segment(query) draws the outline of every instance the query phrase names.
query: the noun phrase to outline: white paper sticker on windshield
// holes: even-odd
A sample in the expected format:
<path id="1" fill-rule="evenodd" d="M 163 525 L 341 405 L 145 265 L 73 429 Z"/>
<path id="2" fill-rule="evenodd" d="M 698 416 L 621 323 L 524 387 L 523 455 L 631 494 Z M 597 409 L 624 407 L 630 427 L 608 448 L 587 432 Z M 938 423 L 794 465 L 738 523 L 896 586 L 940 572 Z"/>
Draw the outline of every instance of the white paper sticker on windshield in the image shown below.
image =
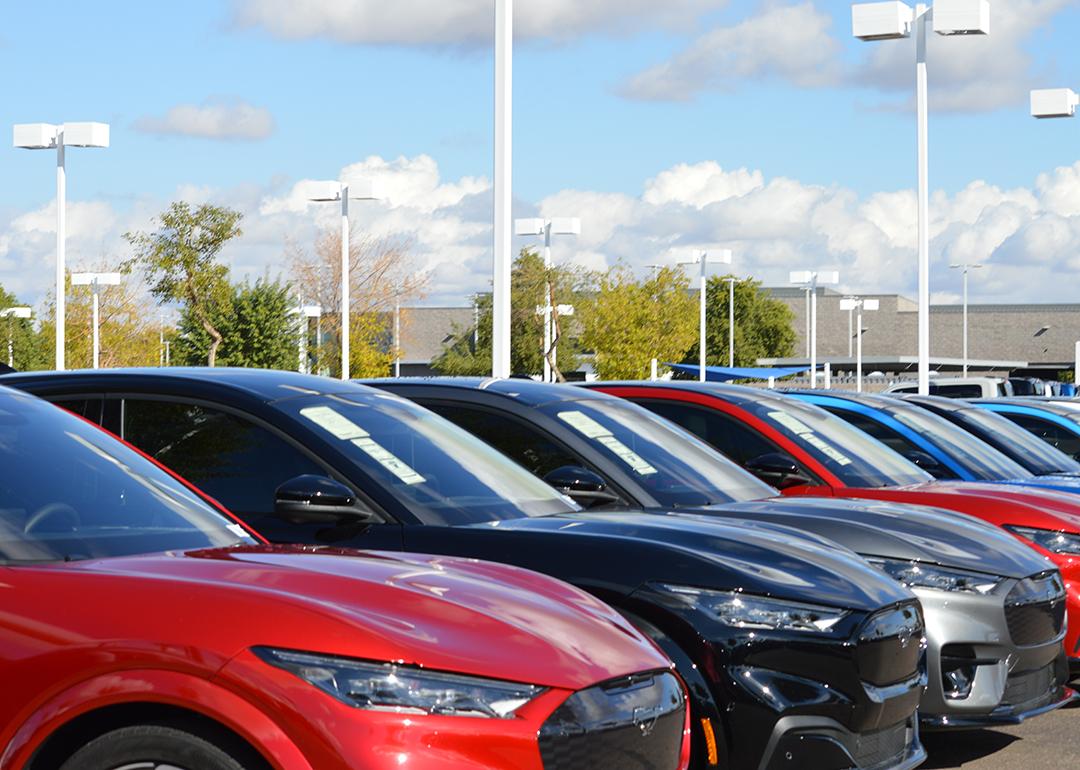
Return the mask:
<path id="1" fill-rule="evenodd" d="M 605 428 L 600 424 L 585 414 L 579 411 L 568 411 L 559 413 L 559 418 L 573 427 L 587 437 L 595 439 L 604 436 L 610 436 L 611 432 Z"/>
<path id="2" fill-rule="evenodd" d="M 817 449 L 824 455 L 838 464 L 844 466 L 851 464 L 852 460 L 819 436 L 808 426 L 796 418 L 782 411 L 768 412 L 769 417 L 798 435 L 803 440 Z"/>
<path id="3" fill-rule="evenodd" d="M 793 416 L 781 411 L 768 412 L 768 416 L 776 422 L 787 428 L 798 435 L 812 433 L 812 429 Z"/>
<path id="4" fill-rule="evenodd" d="M 633 470 L 640 475 L 650 475 L 659 472 L 643 458 L 616 438 L 608 429 L 587 415 L 579 411 L 559 412 L 558 417 L 587 437 L 596 441 L 606 447 Z"/>
<path id="5" fill-rule="evenodd" d="M 422 483 L 426 480 L 406 463 L 369 437 L 353 439 L 351 443 L 363 451 L 406 484 L 411 485 Z"/>
<path id="6" fill-rule="evenodd" d="M 325 406 L 303 408 L 300 412 L 301 415 L 341 440 L 350 441 L 354 439 L 368 437 L 369 434 L 346 417 L 333 409 Z"/>

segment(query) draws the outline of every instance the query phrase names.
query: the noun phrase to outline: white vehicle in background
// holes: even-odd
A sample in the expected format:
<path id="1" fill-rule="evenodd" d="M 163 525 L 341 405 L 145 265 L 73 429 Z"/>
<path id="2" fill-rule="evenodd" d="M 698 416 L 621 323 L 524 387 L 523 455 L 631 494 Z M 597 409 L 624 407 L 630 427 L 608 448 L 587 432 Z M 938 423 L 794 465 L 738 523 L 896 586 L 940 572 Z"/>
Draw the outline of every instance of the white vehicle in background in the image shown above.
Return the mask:
<path id="1" fill-rule="evenodd" d="M 1010 397 L 1014 395 L 1013 385 L 1006 379 L 995 377 L 942 377 L 933 379 L 930 384 L 930 395 L 952 398 L 987 398 Z M 887 394 L 902 393 L 918 394 L 918 382 L 911 381 L 898 383 L 888 388 L 883 392 Z"/>

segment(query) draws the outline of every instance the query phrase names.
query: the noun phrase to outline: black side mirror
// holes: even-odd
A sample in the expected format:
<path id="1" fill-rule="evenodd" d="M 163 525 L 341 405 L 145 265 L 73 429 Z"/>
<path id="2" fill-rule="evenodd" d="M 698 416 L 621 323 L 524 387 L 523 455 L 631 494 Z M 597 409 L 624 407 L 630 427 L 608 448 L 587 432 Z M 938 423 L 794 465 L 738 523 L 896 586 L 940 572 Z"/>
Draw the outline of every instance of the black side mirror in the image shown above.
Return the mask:
<path id="1" fill-rule="evenodd" d="M 939 461 L 927 453 L 919 450 L 912 450 L 904 454 L 906 458 L 921 469 L 925 470 L 938 478 L 942 478 L 945 470 Z"/>
<path id="2" fill-rule="evenodd" d="M 584 508 L 590 508 L 609 503 L 619 502 L 620 498 L 615 494 L 607 490 L 607 486 L 605 480 L 597 474 L 585 468 L 578 466 L 562 466 L 548 473 L 543 480 L 558 491 L 568 496 Z"/>
<path id="3" fill-rule="evenodd" d="M 275 491 L 275 512 L 286 518 L 293 519 L 334 521 L 342 518 L 359 519 L 375 518 L 370 512 L 357 507 L 357 499 L 352 490 L 339 482 L 327 477 L 315 475 L 302 475 L 285 482 Z"/>
<path id="4" fill-rule="evenodd" d="M 794 459 L 784 453 L 768 453 L 745 462 L 744 468 L 761 480 L 781 490 L 801 485 L 812 483 L 812 479 L 804 473 L 802 469 Z"/>

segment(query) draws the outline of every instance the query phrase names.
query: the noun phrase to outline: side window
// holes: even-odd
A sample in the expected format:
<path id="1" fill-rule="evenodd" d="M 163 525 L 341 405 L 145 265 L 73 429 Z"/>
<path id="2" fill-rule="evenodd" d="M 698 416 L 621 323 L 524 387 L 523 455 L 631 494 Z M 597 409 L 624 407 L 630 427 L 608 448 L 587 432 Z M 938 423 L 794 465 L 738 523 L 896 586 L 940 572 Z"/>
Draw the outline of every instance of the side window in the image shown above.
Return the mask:
<path id="1" fill-rule="evenodd" d="M 157 400 L 124 399 L 123 438 L 181 475 L 250 523 L 259 517 L 274 514 L 274 490 L 286 481 L 302 474 L 326 474 L 325 470 L 298 450 L 267 430 L 234 415 L 197 405 Z"/>
<path id="2" fill-rule="evenodd" d="M 648 400 L 641 400 L 639 404 L 696 435 L 742 467 L 748 462 L 765 454 L 781 452 L 780 448 L 740 422 L 720 412 L 681 402 Z"/>
<path id="3" fill-rule="evenodd" d="M 968 384 L 966 385 L 947 385 L 939 386 L 936 391 L 936 395 L 956 399 L 975 398 L 979 398 L 983 396 L 982 388 L 975 384 Z"/>
<path id="4" fill-rule="evenodd" d="M 49 400 L 56 405 L 64 409 L 99 425 L 102 424 L 102 418 L 103 398 L 99 397 L 92 397 L 90 398 L 78 398 L 74 399 L 64 398 L 53 398 Z"/>
<path id="5" fill-rule="evenodd" d="M 867 416 L 845 410 L 830 410 L 829 411 L 881 442 L 897 453 L 905 457 L 909 457 L 914 453 L 926 454 L 924 450 L 893 429 Z M 940 479 L 951 479 L 956 477 L 949 469 L 942 465 L 935 465 L 924 469 Z"/>
<path id="6" fill-rule="evenodd" d="M 543 478 L 552 471 L 563 466 L 582 466 L 582 460 L 565 448 L 531 426 L 510 418 L 485 410 L 445 404 L 423 404 L 428 408 L 484 441 L 525 468 L 538 477 Z"/>
<path id="7" fill-rule="evenodd" d="M 1067 429 L 1048 420 L 1028 415 L 1005 413 L 1003 415 L 1026 430 L 1072 457 L 1080 458 L 1080 437 Z"/>

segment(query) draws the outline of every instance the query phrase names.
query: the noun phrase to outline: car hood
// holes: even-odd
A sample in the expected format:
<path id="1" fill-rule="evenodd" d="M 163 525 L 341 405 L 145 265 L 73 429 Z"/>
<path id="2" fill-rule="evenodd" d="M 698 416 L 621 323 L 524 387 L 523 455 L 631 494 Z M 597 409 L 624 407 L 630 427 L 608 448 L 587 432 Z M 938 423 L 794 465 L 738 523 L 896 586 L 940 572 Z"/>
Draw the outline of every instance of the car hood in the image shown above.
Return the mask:
<path id="1" fill-rule="evenodd" d="M 1050 489 L 981 482 L 938 481 L 912 488 L 950 496 L 967 496 L 991 498 L 1001 504 L 1011 504 L 1019 515 L 1030 512 L 1037 514 L 1026 521 L 1003 521 L 1004 524 L 1020 524 L 1080 533 L 1080 499 L 1075 494 Z"/>
<path id="2" fill-rule="evenodd" d="M 253 546 L 104 560 L 52 567 L 44 571 L 76 577 L 70 594 L 95 607 L 122 607 L 108 633 L 114 638 L 127 626 L 134 639 L 160 640 L 182 645 L 193 633 L 202 647 L 206 637 L 218 638 L 217 647 L 232 655 L 256 645 L 423 666 L 427 668 L 574 690 L 631 673 L 669 667 L 667 659 L 613 610 L 585 592 L 545 576 L 504 565 L 455 558 L 296 547 Z"/>
<path id="3" fill-rule="evenodd" d="M 817 536 L 777 524 L 736 519 L 721 521 L 713 517 L 689 514 L 660 516 L 639 512 L 585 513 L 505 521 L 480 526 L 521 533 L 560 533 L 559 549 L 576 562 L 574 583 L 589 582 L 595 555 L 614 549 L 626 554 L 621 566 L 635 565 L 638 585 L 656 582 L 751 593 L 867 611 L 912 598 L 911 592 L 884 576 L 851 551 Z"/>
<path id="4" fill-rule="evenodd" d="M 1076 495 L 1080 493 L 1080 477 L 1065 475 L 1052 475 L 1050 476 L 1040 476 L 1024 479 L 1012 479 L 999 482 L 1011 486 L 1030 487 L 1036 489 L 1047 489 Z"/>
<path id="5" fill-rule="evenodd" d="M 948 510 L 880 501 L 860 501 L 839 499 L 779 498 L 774 500 L 726 504 L 708 508 L 709 515 L 749 518 L 804 529 L 837 542 L 862 555 L 909 561 L 916 561 L 1016 578 L 1023 578 L 1046 570 L 1048 566 L 1045 559 L 1000 529 L 967 515 Z"/>

